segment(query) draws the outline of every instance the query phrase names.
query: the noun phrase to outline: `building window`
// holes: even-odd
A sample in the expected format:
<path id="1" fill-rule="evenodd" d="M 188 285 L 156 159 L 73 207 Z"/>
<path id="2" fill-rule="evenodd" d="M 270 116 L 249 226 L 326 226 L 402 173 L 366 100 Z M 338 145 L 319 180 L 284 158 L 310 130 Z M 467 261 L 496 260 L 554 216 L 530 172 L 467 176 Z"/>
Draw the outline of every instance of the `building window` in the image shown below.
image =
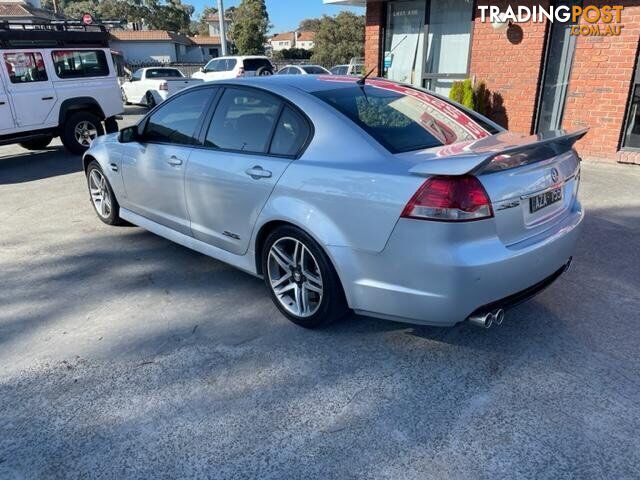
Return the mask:
<path id="1" fill-rule="evenodd" d="M 100 50 L 57 50 L 52 52 L 52 57 L 57 76 L 62 79 L 71 78 L 109 76 L 109 69 L 106 57 L 104 52 Z"/>
<path id="2" fill-rule="evenodd" d="M 18 53 L 8 53 L 4 54 L 4 60 L 8 75 L 11 83 L 25 83 L 43 81 L 47 81 L 48 79 L 42 55 L 39 53 L 22 52 Z"/>

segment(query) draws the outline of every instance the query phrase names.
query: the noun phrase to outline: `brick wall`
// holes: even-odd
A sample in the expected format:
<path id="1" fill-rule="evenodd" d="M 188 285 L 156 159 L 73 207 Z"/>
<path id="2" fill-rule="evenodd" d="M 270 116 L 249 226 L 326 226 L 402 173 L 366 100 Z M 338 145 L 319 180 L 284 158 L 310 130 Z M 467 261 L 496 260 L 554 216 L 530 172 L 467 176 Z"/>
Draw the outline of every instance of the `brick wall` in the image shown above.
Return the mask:
<path id="1" fill-rule="evenodd" d="M 637 2 L 623 1 L 619 3 L 625 7 L 621 17 L 624 27 L 620 37 L 591 37 L 581 36 L 577 37 L 576 50 L 569 85 L 563 123 L 563 128 L 590 127 L 590 133 L 576 145 L 581 155 L 588 159 L 640 163 L 640 154 L 636 152 L 617 152 L 620 146 L 629 95 L 633 78 L 640 33 L 640 7 Z M 598 7 L 608 2 L 592 2 Z M 582 25 L 587 23 L 582 19 Z"/>
<path id="2" fill-rule="evenodd" d="M 379 70 L 380 61 L 382 53 L 381 49 L 382 33 L 384 27 L 386 2 L 368 2 L 366 6 L 365 46 L 365 69 L 367 72 L 374 68 L 373 76 L 378 76 L 382 73 Z"/>
<path id="3" fill-rule="evenodd" d="M 498 111 L 493 114 L 494 120 L 511 130 L 526 133 L 532 132 L 536 107 L 540 67 L 544 52 L 546 23 L 536 23 L 532 22 L 517 24 L 502 32 L 496 32 L 492 27 L 490 22 L 482 22 L 478 13 L 474 23 L 470 67 L 470 75 L 475 75 L 477 81 L 485 81 L 489 90 L 493 93 L 501 96 L 504 102 L 504 111 Z M 509 2 L 480 0 L 477 5 L 497 5 L 503 10 Z M 531 6 L 540 4 L 548 8 L 548 3 L 543 2 L 525 1 L 516 4 Z"/>

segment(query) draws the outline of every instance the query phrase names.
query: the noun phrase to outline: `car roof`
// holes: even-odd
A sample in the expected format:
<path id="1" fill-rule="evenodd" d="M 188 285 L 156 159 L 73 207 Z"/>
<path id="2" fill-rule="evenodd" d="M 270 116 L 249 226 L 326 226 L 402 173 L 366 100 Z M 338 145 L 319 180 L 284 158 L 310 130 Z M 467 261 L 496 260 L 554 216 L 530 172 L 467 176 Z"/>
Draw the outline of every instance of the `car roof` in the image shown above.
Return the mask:
<path id="1" fill-rule="evenodd" d="M 267 89 L 271 86 L 278 87 L 293 87 L 306 92 L 313 92 L 343 88 L 354 86 L 359 77 L 352 76 L 345 76 L 325 74 L 326 75 L 280 75 L 253 77 L 247 77 L 225 81 L 225 83 L 231 83 L 241 85 L 250 85 Z"/>

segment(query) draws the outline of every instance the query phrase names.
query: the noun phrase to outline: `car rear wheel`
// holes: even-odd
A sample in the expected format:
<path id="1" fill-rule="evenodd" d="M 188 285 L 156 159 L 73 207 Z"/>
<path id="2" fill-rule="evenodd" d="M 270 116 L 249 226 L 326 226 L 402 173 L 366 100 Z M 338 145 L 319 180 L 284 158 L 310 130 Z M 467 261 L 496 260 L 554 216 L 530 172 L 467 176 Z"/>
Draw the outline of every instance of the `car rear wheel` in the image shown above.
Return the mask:
<path id="1" fill-rule="evenodd" d="M 62 142 L 69 151 L 75 154 L 83 154 L 89 147 L 92 140 L 99 136 L 105 134 L 100 119 L 94 114 L 87 112 L 78 112 L 70 115 L 67 119 L 63 127 L 63 131 L 61 137 Z"/>
<path id="2" fill-rule="evenodd" d="M 20 146 L 28 150 L 41 150 L 46 148 L 50 144 L 53 139 L 52 135 L 51 136 L 43 137 L 37 138 L 20 143 Z"/>
<path id="3" fill-rule="evenodd" d="M 105 223 L 111 225 L 120 225 L 124 223 L 119 216 L 119 206 L 112 189 L 110 185 L 98 163 L 94 160 L 89 165 L 87 169 L 87 179 L 91 202 L 98 217 Z"/>
<path id="4" fill-rule="evenodd" d="M 308 234 L 293 226 L 282 226 L 270 233 L 265 242 L 262 255 L 262 271 L 273 301 L 281 312 L 294 323 L 306 328 L 318 328 L 344 317 L 348 309 L 340 281 L 328 257 L 320 247 Z"/>

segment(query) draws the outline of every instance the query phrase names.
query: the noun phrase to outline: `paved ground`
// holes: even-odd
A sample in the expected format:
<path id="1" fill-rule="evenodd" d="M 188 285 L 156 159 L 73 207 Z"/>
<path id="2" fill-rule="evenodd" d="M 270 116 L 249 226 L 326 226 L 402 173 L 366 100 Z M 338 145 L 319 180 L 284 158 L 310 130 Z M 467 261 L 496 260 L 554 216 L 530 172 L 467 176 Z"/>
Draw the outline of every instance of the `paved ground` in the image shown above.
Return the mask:
<path id="1" fill-rule="evenodd" d="M 572 270 L 535 300 L 514 310 L 501 328 L 485 331 L 464 325 L 451 329 L 422 328 L 358 317 L 315 333 L 295 327 L 277 313 L 260 281 L 134 227 L 111 228 L 99 222 L 91 209 L 78 159 L 57 148 L 30 155 L 15 146 L 0 148 L 0 479 L 79 478 L 297 478 L 482 479 L 640 478 L 640 167 L 584 165 L 582 194 L 589 212 Z"/>

